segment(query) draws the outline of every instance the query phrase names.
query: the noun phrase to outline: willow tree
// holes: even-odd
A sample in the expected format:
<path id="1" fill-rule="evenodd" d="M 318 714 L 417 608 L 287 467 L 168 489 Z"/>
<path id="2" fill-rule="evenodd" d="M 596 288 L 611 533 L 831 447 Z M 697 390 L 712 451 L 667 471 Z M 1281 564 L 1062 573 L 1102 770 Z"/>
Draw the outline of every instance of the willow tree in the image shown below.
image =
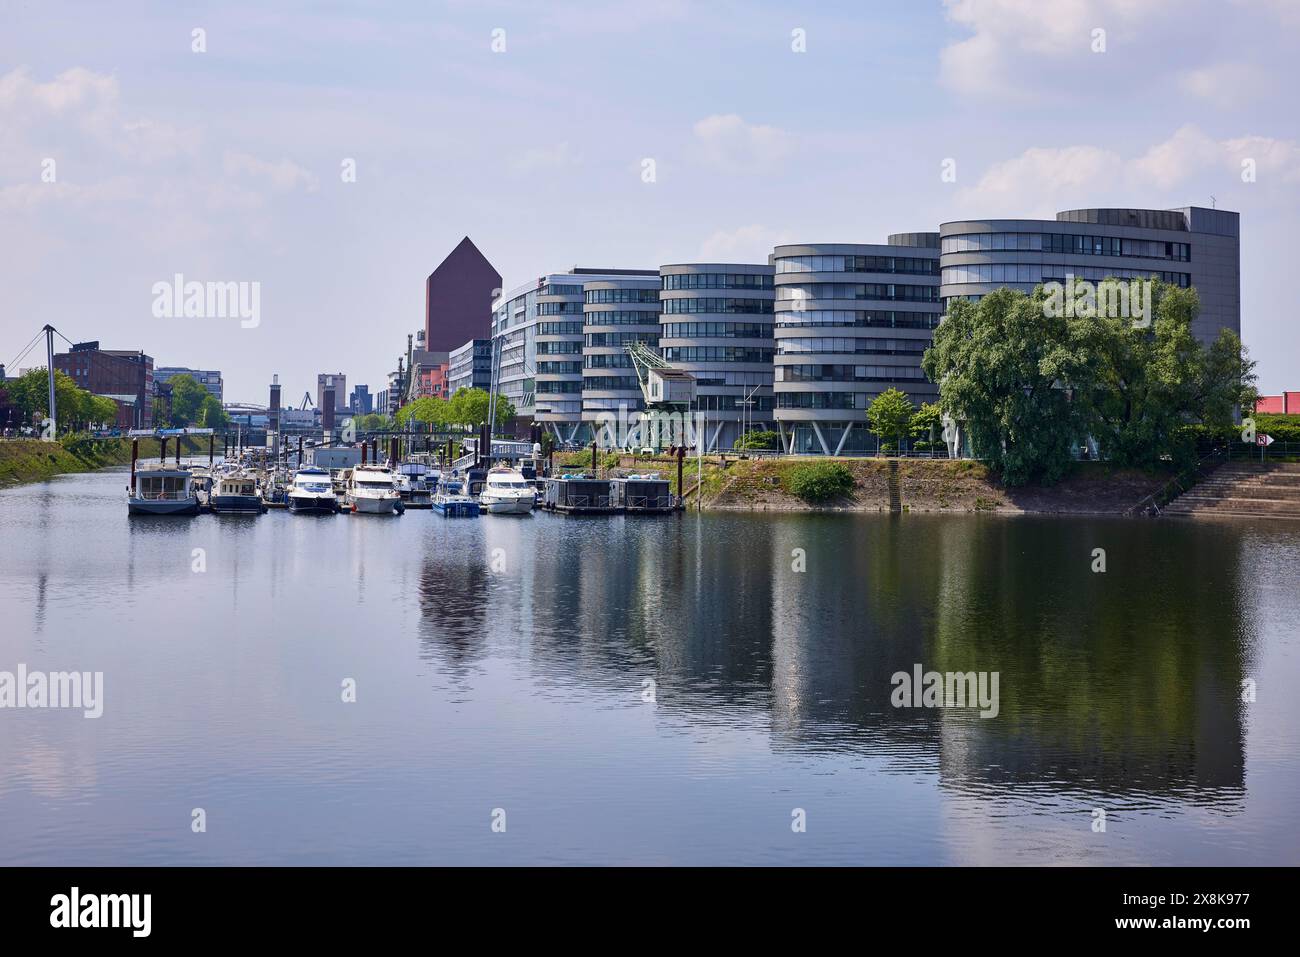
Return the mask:
<path id="1" fill-rule="evenodd" d="M 1092 374 L 1087 347 L 1065 316 L 1046 307 L 1041 287 L 1033 295 L 1003 287 L 975 301 L 953 300 L 921 364 L 928 377 L 939 384 L 943 409 L 964 422 L 974 454 L 1001 472 L 1003 483 L 1014 486 L 1036 481 L 1047 485 L 1062 478 L 1070 463 L 1072 446 L 1086 431 L 1085 419 L 1069 391 L 1090 381 Z"/>

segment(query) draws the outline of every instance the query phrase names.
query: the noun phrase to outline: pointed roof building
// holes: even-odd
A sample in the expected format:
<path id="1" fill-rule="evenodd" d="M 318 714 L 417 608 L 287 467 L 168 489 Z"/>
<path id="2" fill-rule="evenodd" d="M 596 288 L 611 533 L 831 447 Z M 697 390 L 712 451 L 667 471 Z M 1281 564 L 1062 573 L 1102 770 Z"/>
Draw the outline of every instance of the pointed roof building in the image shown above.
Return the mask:
<path id="1" fill-rule="evenodd" d="M 493 298 L 500 292 L 501 276 L 470 239 L 467 235 L 428 277 L 426 283 L 425 350 L 437 353 L 451 352 L 473 339 L 489 338 Z"/>

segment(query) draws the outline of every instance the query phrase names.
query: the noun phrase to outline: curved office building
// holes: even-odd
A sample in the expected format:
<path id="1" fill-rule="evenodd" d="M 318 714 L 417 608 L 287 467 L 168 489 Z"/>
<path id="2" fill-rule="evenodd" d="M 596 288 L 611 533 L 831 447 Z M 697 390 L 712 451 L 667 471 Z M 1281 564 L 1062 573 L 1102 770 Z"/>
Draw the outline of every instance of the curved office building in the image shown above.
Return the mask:
<path id="1" fill-rule="evenodd" d="M 620 421 L 627 419 L 630 425 L 644 406 L 641 390 L 626 345 L 635 341 L 655 346 L 658 342 L 660 309 L 658 277 L 607 280 L 588 282 L 584 285 L 584 318 L 582 356 L 582 407 L 583 433 L 588 439 L 594 435 L 596 421 L 602 413 L 611 413 Z"/>
<path id="2" fill-rule="evenodd" d="M 1209 343 L 1224 327 L 1240 333 L 1239 216 L 1236 212 L 1192 207 L 1168 210 L 1098 208 L 1061 211 L 1054 220 L 983 220 L 950 222 L 941 225 L 941 298 L 945 304 L 953 297 L 977 298 L 1003 285 L 1029 292 L 1040 282 L 1075 280 L 1130 279 L 1155 276 L 1176 285 L 1197 287 L 1202 310 L 1192 329 L 1199 339 Z"/>
<path id="3" fill-rule="evenodd" d="M 921 372 L 920 361 L 940 320 L 939 285 L 939 233 L 910 233 L 891 235 L 884 245 L 826 244 L 778 246 L 772 256 L 775 272 L 775 416 L 785 450 L 792 453 L 839 454 L 874 451 L 877 439 L 867 431 L 866 409 L 877 395 L 892 387 L 907 393 L 915 405 L 936 400 L 939 391 Z"/>
<path id="4" fill-rule="evenodd" d="M 772 430 L 773 332 L 774 296 L 772 265 L 696 263 L 661 266 L 660 350 L 667 361 L 696 376 L 696 412 L 703 414 L 707 450 L 730 449 L 743 431 Z"/>

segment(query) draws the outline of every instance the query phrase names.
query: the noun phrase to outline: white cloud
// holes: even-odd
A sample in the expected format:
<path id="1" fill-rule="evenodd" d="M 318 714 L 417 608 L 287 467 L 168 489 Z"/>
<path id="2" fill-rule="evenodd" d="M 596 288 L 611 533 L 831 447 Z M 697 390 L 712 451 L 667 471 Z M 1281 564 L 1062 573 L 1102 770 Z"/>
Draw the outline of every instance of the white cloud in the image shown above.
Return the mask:
<path id="1" fill-rule="evenodd" d="M 1141 205 L 1151 205 L 1153 195 L 1173 203 L 1185 202 L 1189 194 L 1239 185 L 1243 159 L 1254 160 L 1259 184 L 1279 183 L 1285 185 L 1300 182 L 1300 145 L 1293 141 L 1253 135 L 1217 140 L 1190 123 L 1141 153 L 1126 157 L 1114 150 L 1088 145 L 1075 145 L 1058 148 L 1031 147 L 1019 155 L 991 165 L 975 186 L 958 193 L 964 215 L 982 215 L 1015 215 L 1050 216 L 1057 210 L 1079 206 L 1122 205 L 1125 197 L 1132 197 Z M 1106 202 L 1099 202 L 1097 197 L 1112 197 Z"/>
<path id="2" fill-rule="evenodd" d="M 116 77 L 77 67 L 64 71 L 48 82 L 35 81 L 24 67 L 0 76 L 0 152 L 13 158 L 35 149 L 56 154 L 105 153 L 133 163 L 159 163 L 196 150 L 197 135 L 154 120 L 126 117 L 121 110 L 119 85 Z M 7 172 L 8 163 L 0 171 Z"/>
<path id="3" fill-rule="evenodd" d="M 720 114 L 709 116 L 696 122 L 693 127 L 694 136 L 706 162 L 726 172 L 769 171 L 778 166 L 794 152 L 796 140 L 792 134 L 775 126 L 748 124 L 737 114 Z"/>
<path id="4" fill-rule="evenodd" d="M 1175 0 L 1051 0 L 945 0 L 945 11 L 948 21 L 972 33 L 970 37 L 947 45 L 940 53 L 940 73 L 944 84 L 963 95 L 998 95 L 1025 99 L 1043 90 L 1045 73 L 1036 67 L 1043 60 L 1058 67 L 1075 59 L 1092 56 L 1093 29 L 1105 29 L 1108 52 L 1113 44 L 1127 44 L 1140 37 L 1150 37 L 1162 18 L 1177 7 Z M 1113 66 L 1109 62 L 1093 66 L 1100 70 Z"/>

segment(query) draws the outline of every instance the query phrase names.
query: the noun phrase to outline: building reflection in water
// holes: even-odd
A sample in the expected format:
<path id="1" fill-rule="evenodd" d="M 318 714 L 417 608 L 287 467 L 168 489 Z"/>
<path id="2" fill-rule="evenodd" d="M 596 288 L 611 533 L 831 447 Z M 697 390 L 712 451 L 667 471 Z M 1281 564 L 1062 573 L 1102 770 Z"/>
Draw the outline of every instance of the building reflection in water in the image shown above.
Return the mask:
<path id="1" fill-rule="evenodd" d="M 666 519 L 554 520 L 544 530 L 486 517 L 474 548 L 427 547 L 420 581 L 421 635 L 430 657 L 461 666 L 492 650 L 526 659 L 534 681 L 634 699 L 644 678 L 655 679 L 659 720 L 683 723 L 764 721 L 774 748 L 860 752 L 904 773 L 933 769 L 946 786 L 976 788 L 1022 784 L 1101 793 L 1180 793 L 1186 800 L 1231 801 L 1243 788 L 1243 727 L 1239 695 L 1247 633 L 1237 538 L 1212 538 L 1168 523 L 926 516 L 686 515 Z M 999 672 L 999 716 L 985 721 L 972 709 L 898 709 L 890 704 L 891 676 L 916 665 L 943 672 Z M 1101 546 L 1109 552 L 1107 573 L 1092 573 L 1092 551 Z M 507 554 L 506 574 L 491 571 L 493 547 Z"/>

